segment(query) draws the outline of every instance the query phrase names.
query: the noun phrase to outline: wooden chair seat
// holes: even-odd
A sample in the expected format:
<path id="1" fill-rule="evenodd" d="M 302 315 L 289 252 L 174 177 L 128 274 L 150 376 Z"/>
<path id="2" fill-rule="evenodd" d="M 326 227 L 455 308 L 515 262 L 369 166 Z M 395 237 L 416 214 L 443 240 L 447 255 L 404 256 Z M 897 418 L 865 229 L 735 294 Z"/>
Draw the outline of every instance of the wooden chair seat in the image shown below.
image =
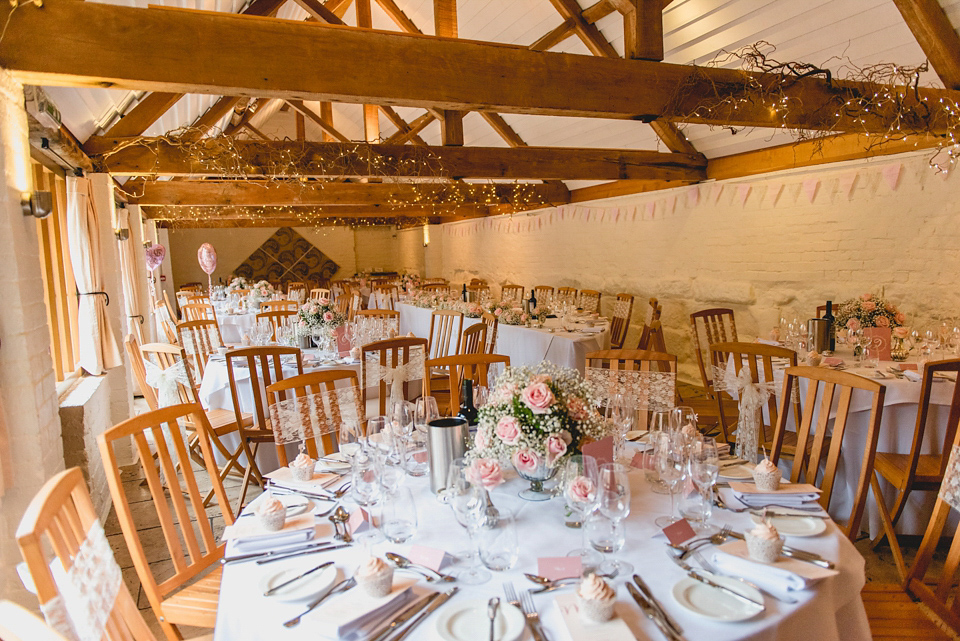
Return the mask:
<path id="1" fill-rule="evenodd" d="M 211 409 L 206 411 L 206 415 L 211 428 L 218 437 L 231 432 L 237 431 L 237 420 L 235 412 L 231 410 L 221 409 Z M 253 415 L 250 413 L 241 413 L 242 421 L 242 425 L 245 427 L 253 425 Z"/>
<path id="2" fill-rule="evenodd" d="M 901 454 L 885 452 L 878 452 L 875 463 L 875 468 L 882 476 L 895 485 L 900 486 L 908 474 L 910 458 L 910 454 Z M 914 489 L 920 489 L 919 485 L 924 485 L 928 489 L 935 490 L 939 488 L 942 479 L 941 468 L 942 457 L 938 455 L 922 455 L 918 458 L 918 462 L 914 479 Z"/>
<path id="3" fill-rule="evenodd" d="M 211 628 L 215 627 L 222 573 L 222 566 L 218 566 L 211 572 L 194 583 L 185 587 L 174 595 L 162 602 L 161 609 L 165 618 L 183 625 Z"/>

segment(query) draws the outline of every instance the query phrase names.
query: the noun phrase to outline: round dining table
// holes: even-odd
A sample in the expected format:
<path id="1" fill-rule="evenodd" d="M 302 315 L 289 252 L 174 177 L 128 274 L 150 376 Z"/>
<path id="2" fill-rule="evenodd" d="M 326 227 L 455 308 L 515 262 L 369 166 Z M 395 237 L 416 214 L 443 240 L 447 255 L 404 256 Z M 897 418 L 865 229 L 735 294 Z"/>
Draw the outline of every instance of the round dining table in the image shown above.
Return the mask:
<path id="1" fill-rule="evenodd" d="M 669 559 L 665 536 L 653 521 L 670 510 L 670 497 L 653 492 L 641 469 L 630 472 L 631 501 L 623 550 L 609 555 L 631 563 L 668 615 L 683 629 L 684 640 L 818 641 L 871 639 L 870 630 L 860 592 L 864 585 L 864 559 L 830 520 L 823 533 L 810 537 L 786 537 L 786 543 L 835 562 L 838 574 L 820 580 L 809 589 L 790 593 L 797 602 L 789 604 L 764 596 L 765 611 L 739 622 L 721 622 L 690 611 L 673 596 L 675 586 L 685 579 L 685 572 Z M 419 527 L 411 540 L 398 545 L 381 538 L 320 554 L 301 556 L 261 565 L 254 562 L 225 563 L 214 638 L 218 641 L 338 639 L 330 618 L 349 602 L 348 594 L 331 596 L 321 607 L 309 613 L 293 628 L 282 623 L 304 612 L 303 603 L 287 603 L 264 595 L 264 582 L 270 574 L 288 570 L 290 577 L 326 561 L 334 562 L 339 579 L 351 577 L 369 553 L 382 557 L 389 551 L 413 557 L 416 545 L 452 553 L 469 546 L 466 531 L 458 524 L 450 507 L 440 502 L 430 489 L 426 478 L 406 477 L 403 483 L 414 495 Z M 459 591 L 405 638 L 434 641 L 444 639 L 437 627 L 445 612 L 472 602 L 484 604 L 493 596 L 505 601 L 504 584 L 511 583 L 517 592 L 536 587 L 522 573 L 537 573 L 539 557 L 560 557 L 581 546 L 581 530 L 564 527 L 564 500 L 559 497 L 540 502 L 526 502 L 517 493 L 528 485 L 511 472 L 505 474 L 508 481 L 489 492 L 494 506 L 515 511 L 520 560 L 509 570 L 491 572 L 493 578 L 480 585 L 420 582 L 422 586 L 444 591 L 455 585 Z M 617 594 L 616 611 L 634 638 L 659 641 L 665 637 L 641 611 L 626 589 L 630 576 L 617 576 L 610 581 Z M 573 587 L 533 596 L 548 641 L 576 641 L 609 637 L 589 635 L 572 640 L 556 601 L 562 595 L 572 595 Z M 749 516 L 715 508 L 709 523 L 715 527 L 729 526 L 741 533 L 753 526 Z M 332 530 L 326 518 L 317 519 L 317 537 L 331 538 Z M 235 541 L 229 541 L 225 552 L 228 558 L 237 553 Z M 486 629 L 478 629 L 471 638 L 487 641 Z M 417 576 L 397 570 L 394 581 Z M 350 513 L 357 509 L 347 496 L 342 503 Z M 314 512 L 330 509 L 331 503 L 320 502 Z M 440 569 L 456 576 L 456 565 Z M 378 507 L 369 509 L 376 521 Z M 520 638 L 531 638 L 528 630 Z"/>

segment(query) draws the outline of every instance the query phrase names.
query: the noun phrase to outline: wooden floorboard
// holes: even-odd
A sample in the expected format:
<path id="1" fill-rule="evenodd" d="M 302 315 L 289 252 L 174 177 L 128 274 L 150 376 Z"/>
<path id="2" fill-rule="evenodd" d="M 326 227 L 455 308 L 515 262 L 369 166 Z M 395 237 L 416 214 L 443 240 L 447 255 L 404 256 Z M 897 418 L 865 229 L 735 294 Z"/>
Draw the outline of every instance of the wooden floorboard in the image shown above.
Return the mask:
<path id="1" fill-rule="evenodd" d="M 936 622 L 916 603 L 905 593 L 899 584 L 868 582 L 861 593 L 874 641 L 885 641 L 897 639 L 908 639 L 912 641 L 949 641 L 959 638 L 940 628 Z"/>

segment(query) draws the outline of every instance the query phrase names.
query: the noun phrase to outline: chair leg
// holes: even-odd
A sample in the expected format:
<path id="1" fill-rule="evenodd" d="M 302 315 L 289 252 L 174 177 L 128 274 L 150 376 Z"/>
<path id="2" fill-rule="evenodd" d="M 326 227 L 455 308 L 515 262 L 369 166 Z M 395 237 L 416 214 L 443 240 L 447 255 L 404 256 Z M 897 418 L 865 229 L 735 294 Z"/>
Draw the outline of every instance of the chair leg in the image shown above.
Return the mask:
<path id="1" fill-rule="evenodd" d="M 160 621 L 160 625 L 163 632 L 168 641 L 182 641 L 184 638 L 177 627 L 177 626 L 166 621 Z"/>
<path id="2" fill-rule="evenodd" d="M 871 477 L 871 485 L 874 495 L 875 501 L 878 507 L 883 525 L 884 532 L 889 543 L 901 582 L 905 580 L 907 571 L 902 552 L 895 533 L 894 524 L 885 505 L 878 480 L 878 473 L 874 472 Z M 883 538 L 883 533 L 876 538 L 878 539 L 871 544 L 874 546 Z"/>

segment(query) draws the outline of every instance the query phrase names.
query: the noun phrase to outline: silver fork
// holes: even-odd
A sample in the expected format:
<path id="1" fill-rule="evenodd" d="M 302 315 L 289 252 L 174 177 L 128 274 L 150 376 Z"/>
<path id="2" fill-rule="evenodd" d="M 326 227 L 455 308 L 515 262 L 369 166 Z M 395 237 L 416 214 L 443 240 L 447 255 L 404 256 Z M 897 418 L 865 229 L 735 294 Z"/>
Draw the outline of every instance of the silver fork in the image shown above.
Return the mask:
<path id="1" fill-rule="evenodd" d="M 521 593 L 521 608 L 524 614 L 533 636 L 536 641 L 546 641 L 546 637 L 540 624 L 539 615 L 537 611 L 531 594 L 526 590 Z"/>

